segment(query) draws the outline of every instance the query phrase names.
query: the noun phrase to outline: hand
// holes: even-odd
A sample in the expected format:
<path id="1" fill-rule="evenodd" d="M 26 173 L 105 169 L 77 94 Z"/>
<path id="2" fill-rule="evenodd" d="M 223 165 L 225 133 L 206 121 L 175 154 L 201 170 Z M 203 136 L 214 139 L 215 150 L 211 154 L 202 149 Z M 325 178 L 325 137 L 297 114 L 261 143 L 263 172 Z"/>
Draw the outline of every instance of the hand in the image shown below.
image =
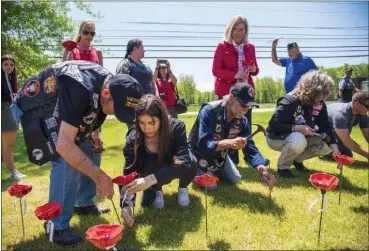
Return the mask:
<path id="1" fill-rule="evenodd" d="M 274 175 L 269 173 L 268 172 L 266 167 L 262 165 L 260 165 L 259 167 L 258 165 L 258 170 L 261 176 L 262 183 L 269 187 L 269 190 L 272 191 L 274 187 L 275 187 L 277 183 L 276 179 Z"/>
<path id="2" fill-rule="evenodd" d="M 125 223 L 130 227 L 132 227 L 134 223 L 134 211 L 133 207 L 129 206 L 124 207 L 121 211 L 121 215 L 124 220 Z"/>
<path id="3" fill-rule="evenodd" d="M 238 150 L 242 149 L 246 146 L 247 142 L 247 138 L 239 137 L 233 139 L 232 140 L 231 138 L 229 148 L 236 150 Z"/>
<path id="4" fill-rule="evenodd" d="M 113 184 L 111 179 L 106 173 L 99 169 L 97 169 L 95 177 L 93 177 L 93 179 L 96 184 L 96 188 L 97 192 L 102 198 L 106 196 L 107 197 L 111 200 L 114 194 Z"/>
<path id="5" fill-rule="evenodd" d="M 337 144 L 331 144 L 330 147 L 332 149 L 333 153 L 332 154 L 334 153 L 341 154 L 340 152 Z"/>
<path id="6" fill-rule="evenodd" d="M 126 189 L 128 193 L 126 194 L 129 195 L 134 194 L 138 192 L 143 191 L 147 189 L 153 185 L 157 183 L 157 181 L 154 175 L 152 174 L 142 178 L 136 179 L 126 185 L 125 184 L 125 189 Z"/>
<path id="7" fill-rule="evenodd" d="M 276 49 L 279 39 L 275 39 L 274 41 L 273 39 L 272 45 L 272 49 Z"/>
<path id="8" fill-rule="evenodd" d="M 297 125 L 294 127 L 294 131 L 300 132 L 301 133 L 305 136 L 313 136 L 314 134 L 314 130 L 310 127 L 306 125 Z"/>
<path id="9" fill-rule="evenodd" d="M 170 64 L 168 60 L 166 64 L 169 74 L 171 72 L 170 68 Z"/>
<path id="10" fill-rule="evenodd" d="M 93 145 L 93 152 L 96 153 L 100 153 L 103 148 L 103 142 L 101 138 L 101 136 L 99 130 L 99 129 L 96 130 L 91 133 L 91 138 Z"/>
<path id="11" fill-rule="evenodd" d="M 248 72 L 242 71 L 243 72 L 238 72 L 235 76 L 234 78 L 237 79 L 244 80 L 248 80 Z"/>
<path id="12" fill-rule="evenodd" d="M 253 73 L 255 73 L 257 70 L 256 66 L 252 65 L 249 65 L 247 66 L 248 72 Z"/>
<path id="13" fill-rule="evenodd" d="M 156 64 L 156 68 L 159 69 L 160 65 L 160 62 L 158 57 Z"/>

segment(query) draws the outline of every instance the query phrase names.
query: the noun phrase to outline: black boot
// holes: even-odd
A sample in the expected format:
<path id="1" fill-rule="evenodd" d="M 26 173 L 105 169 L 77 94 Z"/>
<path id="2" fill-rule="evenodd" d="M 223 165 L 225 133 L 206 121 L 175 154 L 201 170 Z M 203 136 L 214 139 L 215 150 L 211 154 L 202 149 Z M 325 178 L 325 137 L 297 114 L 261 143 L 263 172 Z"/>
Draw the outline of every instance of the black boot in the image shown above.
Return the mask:
<path id="1" fill-rule="evenodd" d="M 279 169 L 277 170 L 279 175 L 280 176 L 284 178 L 294 178 L 294 176 L 291 171 L 292 170 L 286 169 Z"/>
<path id="2" fill-rule="evenodd" d="M 76 207 L 74 207 L 74 213 L 79 214 L 88 215 L 86 214 L 98 215 L 111 212 L 109 208 L 99 208 L 95 205 L 91 205 L 93 206 Z"/>
<path id="3" fill-rule="evenodd" d="M 299 163 L 295 161 L 294 160 L 293 164 L 295 167 L 297 171 L 308 172 L 310 171 L 305 167 L 303 163 Z"/>

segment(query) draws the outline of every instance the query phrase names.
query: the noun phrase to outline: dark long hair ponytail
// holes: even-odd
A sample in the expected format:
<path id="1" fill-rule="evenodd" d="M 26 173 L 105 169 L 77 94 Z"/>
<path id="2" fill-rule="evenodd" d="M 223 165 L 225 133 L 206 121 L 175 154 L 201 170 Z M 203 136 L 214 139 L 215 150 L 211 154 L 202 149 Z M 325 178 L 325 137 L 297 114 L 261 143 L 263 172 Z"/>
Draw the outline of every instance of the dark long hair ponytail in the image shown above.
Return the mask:
<path id="1" fill-rule="evenodd" d="M 126 49 L 125 59 L 131 54 L 135 47 L 136 48 L 137 48 L 142 45 L 142 41 L 138 39 L 134 39 L 130 40 L 127 44 Z"/>

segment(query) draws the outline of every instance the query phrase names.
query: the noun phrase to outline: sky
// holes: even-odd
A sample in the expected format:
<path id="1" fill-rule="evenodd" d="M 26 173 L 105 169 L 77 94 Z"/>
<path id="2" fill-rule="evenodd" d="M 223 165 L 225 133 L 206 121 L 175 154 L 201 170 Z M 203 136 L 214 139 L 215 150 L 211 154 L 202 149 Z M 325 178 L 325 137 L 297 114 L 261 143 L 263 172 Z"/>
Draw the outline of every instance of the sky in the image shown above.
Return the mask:
<path id="1" fill-rule="evenodd" d="M 217 44 L 223 40 L 223 34 L 227 24 L 234 15 L 242 15 L 246 17 L 249 23 L 249 41 L 255 45 L 257 59 L 260 71 L 258 77 L 284 78 L 285 68 L 273 64 L 271 60 L 271 41 L 275 38 L 281 38 L 277 50 L 279 58 L 287 56 L 286 45 L 291 42 L 297 42 L 303 55 L 311 57 L 316 64 L 327 68 L 340 66 L 346 63 L 351 64 L 368 63 L 368 56 L 347 58 L 313 58 L 323 56 L 368 55 L 368 2 L 134 2 L 91 2 L 92 10 L 103 15 L 100 19 L 93 18 L 71 4 L 70 17 L 77 22 L 84 20 L 95 20 L 96 34 L 94 45 L 103 50 L 104 66 L 114 74 L 119 61 L 125 56 L 125 46 L 130 39 L 137 38 L 142 40 L 146 51 L 144 60 L 153 70 L 156 63 L 156 58 L 177 57 L 210 57 L 205 59 L 169 59 L 172 71 L 178 78 L 181 74 L 193 75 L 198 89 L 202 91 L 214 90 L 214 77 L 212 73 L 212 58 Z M 194 52 L 185 51 L 175 52 L 161 51 L 161 50 L 198 50 Z M 359 47 L 334 48 L 334 46 L 363 46 Z M 209 46 L 191 48 L 186 46 Z M 319 47 L 317 48 L 303 48 L 305 47 Z M 149 36 L 161 36 L 160 38 Z M 168 47 L 176 45 L 180 47 Z"/>

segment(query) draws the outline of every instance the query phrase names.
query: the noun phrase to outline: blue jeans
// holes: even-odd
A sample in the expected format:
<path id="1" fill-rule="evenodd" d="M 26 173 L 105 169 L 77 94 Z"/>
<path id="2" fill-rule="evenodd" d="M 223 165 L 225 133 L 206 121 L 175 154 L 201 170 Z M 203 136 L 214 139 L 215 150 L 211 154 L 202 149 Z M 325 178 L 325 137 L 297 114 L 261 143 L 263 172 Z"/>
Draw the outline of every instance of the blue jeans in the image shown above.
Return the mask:
<path id="1" fill-rule="evenodd" d="M 216 175 L 217 176 L 221 179 L 231 184 L 236 184 L 240 182 L 241 178 L 240 172 L 239 171 L 234 163 L 229 156 L 227 154 L 227 158 L 222 167 L 216 171 L 215 172 L 211 171 L 206 172 L 207 174 L 212 176 Z M 205 172 L 199 168 L 197 170 L 197 175 L 199 176 L 205 174 Z M 217 184 L 212 185 L 214 186 L 209 186 L 208 189 L 209 191 L 218 189 L 217 188 Z"/>
<path id="2" fill-rule="evenodd" d="M 72 167 L 62 158 L 52 161 L 52 169 L 50 175 L 49 202 L 56 202 L 62 204 L 63 208 L 62 214 L 57 218 L 53 220 L 56 230 L 62 230 L 70 227 L 70 220 L 74 211 L 74 206 L 90 206 L 95 204 L 93 199 L 96 194 L 96 184 L 89 178 Z M 92 144 L 86 139 L 79 147 L 95 164 L 96 166 L 100 167 L 101 157 L 100 153 L 95 155 L 92 150 Z"/>

